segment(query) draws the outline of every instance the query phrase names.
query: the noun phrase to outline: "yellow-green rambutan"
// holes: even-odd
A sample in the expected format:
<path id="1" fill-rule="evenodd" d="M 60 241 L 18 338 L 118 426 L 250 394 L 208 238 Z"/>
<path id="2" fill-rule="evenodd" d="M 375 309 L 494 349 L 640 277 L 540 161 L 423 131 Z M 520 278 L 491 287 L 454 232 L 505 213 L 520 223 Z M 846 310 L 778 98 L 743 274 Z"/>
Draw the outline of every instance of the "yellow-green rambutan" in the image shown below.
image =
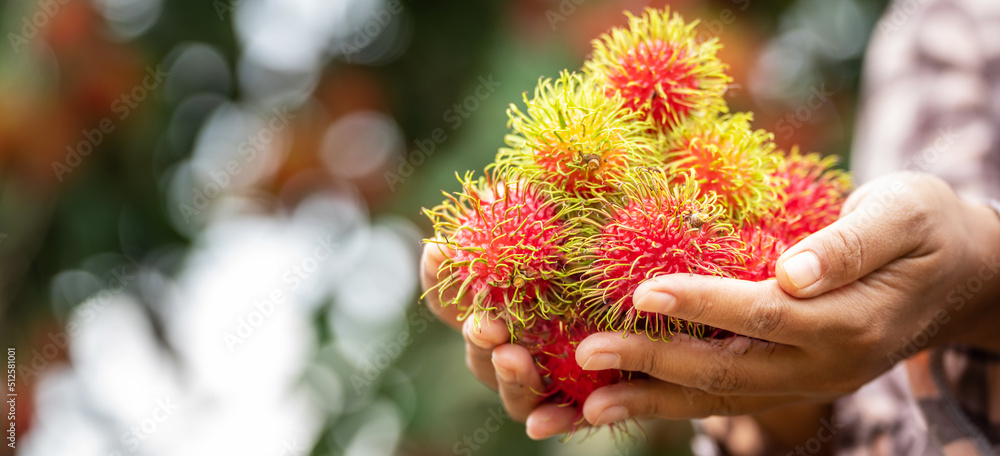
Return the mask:
<path id="1" fill-rule="evenodd" d="M 541 79 L 531 99 L 525 94 L 526 109 L 522 111 L 512 104 L 508 111 L 509 125 L 514 133 L 506 136 L 508 147 L 500 150 L 496 165 L 501 171 L 519 178 L 545 185 L 568 195 L 588 197 L 614 189 L 612 182 L 633 167 L 661 163 L 661 159 L 654 153 L 650 139 L 645 134 L 650 127 L 640 116 L 623 108 L 621 99 L 604 97 L 603 91 L 591 78 L 577 73 L 563 72 L 557 80 Z"/>
<path id="2" fill-rule="evenodd" d="M 776 152 L 772 134 L 764 130 L 751 130 L 752 115 L 748 113 L 725 114 L 716 118 L 692 118 L 677 126 L 668 137 L 663 147 L 668 170 L 679 180 L 689 173 L 696 179 L 703 194 L 715 193 L 728 216 L 736 225 L 741 225 L 746 220 L 765 215 L 770 212 L 781 203 L 781 190 L 785 184 L 781 176 L 776 173 L 783 160 L 782 155 Z"/>

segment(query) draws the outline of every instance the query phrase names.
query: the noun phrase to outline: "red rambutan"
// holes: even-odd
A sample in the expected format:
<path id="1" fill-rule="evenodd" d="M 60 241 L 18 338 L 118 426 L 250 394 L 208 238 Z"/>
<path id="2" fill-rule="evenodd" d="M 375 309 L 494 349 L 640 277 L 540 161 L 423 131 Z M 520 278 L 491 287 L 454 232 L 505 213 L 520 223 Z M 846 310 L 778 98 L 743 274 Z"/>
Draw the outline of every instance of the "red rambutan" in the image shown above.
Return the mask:
<path id="1" fill-rule="evenodd" d="M 762 281 L 775 277 L 775 269 L 777 260 L 780 256 L 790 245 L 785 242 L 785 237 L 782 233 L 776 234 L 783 226 L 775 220 L 771 220 L 761 223 L 746 223 L 739 230 L 739 236 L 744 245 L 746 260 L 744 268 L 737 272 L 736 278 L 752 281 Z"/>
<path id="2" fill-rule="evenodd" d="M 796 147 L 791 150 L 776 173 L 777 177 L 785 183 L 782 204 L 776 209 L 775 218 L 785 225 L 786 243 L 790 246 L 807 236 L 836 221 L 839 217 L 842 206 L 851 187 L 850 177 L 845 173 L 835 168 L 837 160 L 834 156 L 823 157 L 815 153 L 801 155 Z"/>
<path id="3" fill-rule="evenodd" d="M 725 74 L 726 66 L 715 56 L 721 47 L 716 38 L 700 43 L 696 37 L 697 22 L 687 23 L 676 13 L 671 17 L 668 9 L 661 11 L 650 8 L 641 16 L 637 17 L 627 13 L 629 24 L 628 29 L 616 28 L 593 42 L 594 48 L 591 59 L 585 62 L 584 68 L 606 86 L 606 95 L 623 97 L 629 109 L 642 113 L 661 129 L 674 125 L 693 112 L 703 115 L 726 111 L 727 107 L 722 97 L 731 78 Z"/>
<path id="4" fill-rule="evenodd" d="M 578 256 L 584 263 L 576 268 L 581 277 L 581 291 L 588 318 L 601 326 L 614 330 L 645 333 L 653 337 L 663 337 L 678 331 L 701 334 L 701 326 L 671 317 L 639 311 L 633 307 L 632 295 L 639 284 L 660 274 L 683 273 L 736 277 L 746 261 L 742 243 L 725 219 L 723 207 L 717 204 L 715 194 L 701 192 L 696 181 L 689 179 L 682 185 L 672 185 L 664 171 L 637 171 L 629 182 L 622 182 L 620 196 L 605 198 L 601 201 L 603 207 L 594 210 L 599 230 L 590 236 L 575 238 L 573 243 L 580 243 Z"/>
<path id="5" fill-rule="evenodd" d="M 561 219 L 567 206 L 552 201 L 535 186 L 522 181 L 505 182 L 479 178 L 475 182 L 468 176 L 462 181 L 463 191 L 455 195 L 445 194 L 449 200 L 432 210 L 425 212 L 434 223 L 439 237 L 428 241 L 445 244 L 456 252 L 440 266 L 445 279 L 435 287 L 442 298 L 442 305 L 460 305 L 467 293 L 473 293 L 472 306 L 462 310 L 462 318 L 467 317 L 473 310 L 488 311 L 504 317 L 509 325 L 516 321 L 526 326 L 537 315 L 564 312 L 566 303 L 564 263 L 565 259 L 564 243 L 572 233 L 571 227 Z M 444 299 L 444 291 L 458 286 L 457 294 L 450 300 Z"/>
<path id="6" fill-rule="evenodd" d="M 589 335 L 597 332 L 597 328 L 590 325 L 584 320 L 576 320 L 571 323 L 557 317 L 551 320 L 539 321 L 526 330 L 519 343 L 526 346 L 532 354 L 541 372 L 548 381 L 545 391 L 539 393 L 546 402 L 577 408 L 582 424 L 582 406 L 591 393 L 599 388 L 617 383 L 629 377 L 629 373 L 613 369 L 597 371 L 584 370 L 575 360 L 576 347 Z"/>

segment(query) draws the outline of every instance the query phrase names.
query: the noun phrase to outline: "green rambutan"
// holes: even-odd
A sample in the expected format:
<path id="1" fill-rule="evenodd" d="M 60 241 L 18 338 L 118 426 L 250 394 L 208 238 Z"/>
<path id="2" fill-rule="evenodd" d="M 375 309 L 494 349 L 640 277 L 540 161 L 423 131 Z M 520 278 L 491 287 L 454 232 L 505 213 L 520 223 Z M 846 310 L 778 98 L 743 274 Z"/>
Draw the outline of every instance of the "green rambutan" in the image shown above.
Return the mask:
<path id="1" fill-rule="evenodd" d="M 668 8 L 661 11 L 649 7 L 640 17 L 627 13 L 629 24 L 627 28 L 615 28 L 593 41 L 593 54 L 584 65 L 585 70 L 605 85 L 607 96 L 621 96 L 629 109 L 640 112 L 663 130 L 678 123 L 690 114 L 705 115 L 728 111 L 723 96 L 731 79 L 725 73 L 727 67 L 716 56 L 721 46 L 715 38 L 700 43 L 696 37 L 697 22 L 687 23 L 676 13 L 671 16 Z"/>
<path id="2" fill-rule="evenodd" d="M 684 273 L 736 277 L 745 263 L 743 244 L 725 217 L 724 209 L 713 193 L 702 193 L 697 182 L 690 177 L 682 184 L 674 185 L 662 170 L 642 170 L 630 175 L 631 180 L 621 183 L 619 195 L 600 199 L 601 207 L 592 211 L 598 229 L 590 236 L 573 238 L 571 249 L 581 251 L 577 256 L 583 263 L 575 269 L 580 276 L 581 295 L 588 319 L 607 329 L 648 334 L 652 337 L 662 337 L 680 331 L 701 335 L 703 328 L 699 325 L 659 314 L 645 313 L 634 308 L 632 300 L 635 289 L 644 281 L 661 274 Z"/>
<path id="3" fill-rule="evenodd" d="M 576 73 L 563 72 L 557 80 L 541 79 L 531 99 L 525 94 L 526 111 L 522 111 L 512 104 L 508 112 L 510 126 L 514 134 L 507 135 L 506 142 L 511 147 L 501 149 L 497 158 L 497 167 L 517 177 L 554 186 L 556 190 L 573 195 L 586 197 L 612 190 L 610 182 L 625 174 L 632 167 L 662 162 L 653 151 L 651 142 L 644 133 L 649 125 L 636 114 L 623 109 L 621 99 L 605 97 L 601 88 L 589 77 Z"/>
<path id="4" fill-rule="evenodd" d="M 434 223 L 438 237 L 427 241 L 447 245 L 456 253 L 440 266 L 444 279 L 435 287 L 442 298 L 442 305 L 460 305 L 467 294 L 472 293 L 472 305 L 461 309 L 463 320 L 474 310 L 489 312 L 502 316 L 510 324 L 516 322 L 526 326 L 536 317 L 564 313 L 568 304 L 565 291 L 566 282 L 564 245 L 574 229 L 562 219 L 569 206 L 555 202 L 535 185 L 522 181 L 508 182 L 481 178 L 473 181 L 468 174 L 462 181 L 462 191 L 454 195 L 444 193 L 449 199 L 432 210 L 424 211 Z M 452 300 L 444 299 L 444 292 L 455 287 L 459 288 Z"/>
<path id="5" fill-rule="evenodd" d="M 737 113 L 716 118 L 692 118 L 676 127 L 669 136 L 664 146 L 664 155 L 667 161 L 667 169 L 677 177 L 691 172 L 698 183 L 702 194 L 713 193 L 717 196 L 727 215 L 736 225 L 741 225 L 745 220 L 761 216 L 774 210 L 781 202 L 780 190 L 785 183 L 777 173 L 782 161 L 781 153 L 776 153 L 772 139 L 773 135 L 763 130 L 751 130 L 752 115 L 748 113 Z"/>

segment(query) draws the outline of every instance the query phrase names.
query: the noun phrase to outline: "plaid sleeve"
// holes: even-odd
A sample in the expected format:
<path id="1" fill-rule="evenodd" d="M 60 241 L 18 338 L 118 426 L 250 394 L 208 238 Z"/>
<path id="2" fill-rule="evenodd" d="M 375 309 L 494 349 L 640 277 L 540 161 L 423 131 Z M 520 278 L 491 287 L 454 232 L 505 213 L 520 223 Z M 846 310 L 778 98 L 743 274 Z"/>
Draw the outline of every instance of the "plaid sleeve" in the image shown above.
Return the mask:
<path id="1" fill-rule="evenodd" d="M 861 109 L 855 133 L 852 151 L 852 166 L 859 183 L 893 171 L 904 170 L 922 171 L 941 177 L 965 196 L 1000 198 L 1000 0 L 900 0 L 892 3 L 874 30 L 865 63 Z"/>

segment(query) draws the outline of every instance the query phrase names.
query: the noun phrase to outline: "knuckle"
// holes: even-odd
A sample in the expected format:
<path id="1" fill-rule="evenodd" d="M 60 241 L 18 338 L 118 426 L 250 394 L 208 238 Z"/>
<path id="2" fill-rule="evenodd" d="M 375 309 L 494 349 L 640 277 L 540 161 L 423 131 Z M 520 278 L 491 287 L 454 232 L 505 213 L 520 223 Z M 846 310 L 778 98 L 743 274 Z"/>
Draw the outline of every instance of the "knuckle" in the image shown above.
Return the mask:
<path id="1" fill-rule="evenodd" d="M 692 300 L 694 305 L 677 306 L 676 317 L 696 321 L 703 321 L 705 317 L 710 316 L 713 312 L 713 305 L 711 300 L 699 295 Z"/>
<path id="2" fill-rule="evenodd" d="M 702 384 L 696 386 L 710 394 L 715 395 L 728 395 L 746 388 L 747 382 L 744 376 L 740 374 L 734 363 L 718 361 L 710 363 L 703 376 Z"/>
<path id="3" fill-rule="evenodd" d="M 897 208 L 897 212 L 900 222 L 909 228 L 925 226 L 930 218 L 933 209 L 930 201 L 937 195 L 924 195 L 925 190 L 909 192 L 902 200 Z"/>
<path id="4" fill-rule="evenodd" d="M 852 229 L 842 229 L 840 230 L 834 230 L 835 236 L 831 241 L 833 245 L 828 246 L 828 250 L 833 255 L 827 255 L 827 259 L 831 257 L 839 259 L 842 272 L 852 277 L 860 277 L 861 273 L 864 269 L 862 262 L 864 258 L 864 244 L 859 233 Z"/>
<path id="5" fill-rule="evenodd" d="M 495 390 L 497 389 L 497 385 L 495 373 L 483 363 L 471 352 L 467 351 L 466 356 L 466 368 L 483 384 Z"/>
<path id="6" fill-rule="evenodd" d="M 919 174 L 911 181 L 897 202 L 897 209 L 901 222 L 906 223 L 908 230 L 917 227 L 924 227 L 929 224 L 936 206 L 935 202 L 940 200 L 943 195 L 948 195 L 952 193 L 950 186 L 944 181 L 938 177 L 926 174 Z"/>
<path id="7" fill-rule="evenodd" d="M 646 400 L 636 400 L 626 406 L 630 416 L 635 417 L 670 417 L 676 410 L 672 409 L 660 396 Z"/>
<path id="8" fill-rule="evenodd" d="M 638 357 L 638 367 L 640 372 L 656 376 L 659 374 L 657 356 L 653 353 L 644 349 Z"/>
<path id="9" fill-rule="evenodd" d="M 759 298 L 751 301 L 751 309 L 746 314 L 744 326 L 750 330 L 750 335 L 761 338 L 766 339 L 777 333 L 781 332 L 787 321 L 787 308 L 785 303 L 779 300 L 775 300 L 764 298 Z"/>
<path id="10" fill-rule="evenodd" d="M 926 235 L 939 225 L 934 210 L 929 203 L 923 202 L 913 206 L 913 210 L 909 212 L 904 222 L 906 229 L 914 236 L 922 237 Z"/>
<path id="11" fill-rule="evenodd" d="M 710 414 L 717 416 L 734 416 L 739 414 L 739 406 L 737 398 L 730 396 L 712 396 L 712 400 Z"/>

